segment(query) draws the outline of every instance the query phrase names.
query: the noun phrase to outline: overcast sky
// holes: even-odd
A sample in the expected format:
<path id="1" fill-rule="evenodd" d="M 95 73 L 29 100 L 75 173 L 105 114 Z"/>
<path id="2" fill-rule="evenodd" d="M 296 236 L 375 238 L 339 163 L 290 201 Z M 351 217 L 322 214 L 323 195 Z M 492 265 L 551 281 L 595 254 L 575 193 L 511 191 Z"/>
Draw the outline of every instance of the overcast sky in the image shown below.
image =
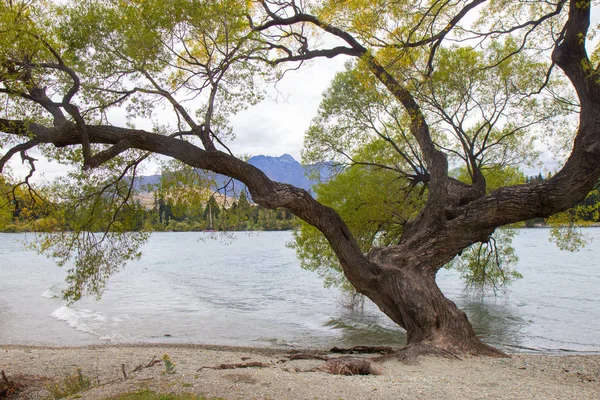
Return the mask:
<path id="1" fill-rule="evenodd" d="M 299 161 L 305 132 L 316 113 L 321 100 L 322 94 L 328 87 L 335 74 L 343 69 L 344 63 L 347 57 L 338 57 L 333 59 L 321 59 L 313 61 L 310 65 L 305 65 L 297 71 L 289 71 L 277 86 L 278 91 L 271 90 L 265 101 L 241 113 L 234 118 L 233 123 L 237 138 L 230 148 L 236 154 L 262 155 L 279 156 L 287 152 Z"/>

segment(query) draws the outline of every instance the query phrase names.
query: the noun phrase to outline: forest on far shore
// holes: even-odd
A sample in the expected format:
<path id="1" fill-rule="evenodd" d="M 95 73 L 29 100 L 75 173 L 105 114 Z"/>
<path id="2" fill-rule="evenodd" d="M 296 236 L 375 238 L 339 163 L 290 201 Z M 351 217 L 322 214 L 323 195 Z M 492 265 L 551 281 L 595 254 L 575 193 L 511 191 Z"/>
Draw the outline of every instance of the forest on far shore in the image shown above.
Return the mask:
<path id="1" fill-rule="evenodd" d="M 115 224 L 123 226 L 132 231 L 244 231 L 265 230 L 269 231 L 290 230 L 295 226 L 296 220 L 292 213 L 284 209 L 268 209 L 250 202 L 245 192 L 234 198 L 222 196 L 217 193 L 210 196 L 206 202 L 206 196 L 187 195 L 183 196 L 160 196 L 156 193 L 145 193 L 153 197 L 149 202 L 138 196 L 132 196 L 132 201 L 128 202 Z M 0 180 L 1 195 L 0 202 L 0 232 L 52 231 L 71 230 L 70 220 L 73 210 L 64 209 L 60 202 L 51 202 L 40 192 L 31 190 L 24 185 L 10 191 L 8 185 Z M 79 210 L 92 216 L 111 212 L 112 202 L 110 198 L 98 197 L 92 207 Z M 71 202 L 68 207 L 74 207 Z"/>
<path id="2" fill-rule="evenodd" d="M 297 218 L 286 209 L 268 209 L 250 202 L 244 190 L 234 198 L 215 193 L 209 196 L 200 194 L 195 190 L 179 196 L 170 195 L 166 196 L 151 192 L 132 196 L 133 200 L 127 203 L 126 208 L 115 223 L 132 231 L 267 231 L 292 230 L 298 223 Z M 55 231 L 70 230 L 69 216 L 73 210 L 61 209 L 61 203 L 48 201 L 41 192 L 35 191 L 25 185 L 9 190 L 10 185 L 0 180 L 0 187 L 2 195 L 0 199 L 0 232 Z M 597 225 L 600 221 L 600 197 L 598 190 L 594 190 L 576 207 L 563 214 L 559 220 L 538 218 L 519 223 L 519 227 L 538 227 L 556 223 L 560 224 L 581 223 L 585 225 Z M 95 215 L 111 212 L 111 199 L 98 197 L 93 207 L 80 211 L 89 213 L 90 219 Z M 540 182 L 548 179 L 541 174 L 525 178 L 527 183 Z M 71 202 L 68 207 L 74 207 Z"/>

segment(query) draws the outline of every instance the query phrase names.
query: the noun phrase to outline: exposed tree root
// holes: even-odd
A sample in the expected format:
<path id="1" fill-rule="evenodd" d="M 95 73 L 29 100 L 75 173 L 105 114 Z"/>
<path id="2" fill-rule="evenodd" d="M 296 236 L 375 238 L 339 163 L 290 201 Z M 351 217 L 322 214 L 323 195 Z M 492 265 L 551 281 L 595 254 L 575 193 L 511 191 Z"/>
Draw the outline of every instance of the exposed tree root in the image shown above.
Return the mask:
<path id="1" fill-rule="evenodd" d="M 395 359 L 407 364 L 414 363 L 418 357 L 425 356 L 435 356 L 450 359 L 460 360 L 462 356 L 482 356 L 500 358 L 509 358 L 510 356 L 492 347 L 482 343 L 474 348 L 471 348 L 467 350 L 459 348 L 441 348 L 429 343 L 421 343 L 409 345 L 394 352 L 375 358 L 376 361 L 385 361 Z"/>

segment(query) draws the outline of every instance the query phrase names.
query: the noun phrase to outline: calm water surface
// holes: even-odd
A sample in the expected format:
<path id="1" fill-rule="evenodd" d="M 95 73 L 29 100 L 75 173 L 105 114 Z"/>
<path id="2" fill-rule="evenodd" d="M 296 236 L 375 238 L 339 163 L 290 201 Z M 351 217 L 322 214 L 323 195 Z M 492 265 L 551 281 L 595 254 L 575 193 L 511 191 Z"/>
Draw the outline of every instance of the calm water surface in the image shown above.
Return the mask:
<path id="1" fill-rule="evenodd" d="M 390 321 L 373 304 L 366 304 L 362 311 L 346 309 L 342 304 L 343 296 L 335 289 L 325 289 L 316 274 L 302 270 L 293 250 L 285 247 L 292 235 L 288 232 L 234 233 L 234 240 L 210 239 L 203 233 L 156 233 L 151 236 L 140 261 L 131 264 L 112 278 L 102 299 L 87 298 L 69 307 L 60 297 L 65 273 L 49 260 L 24 249 L 21 242 L 27 235 L 0 233 L 0 344 L 73 345 L 132 342 L 176 342 L 264 346 L 318 347 L 388 344 L 401 346 L 405 340 L 404 332 Z M 593 242 L 577 253 L 562 252 L 549 242 L 547 229 L 522 230 L 513 243 L 520 258 L 518 270 L 525 276 L 504 292 L 483 297 L 467 293 L 456 273 L 443 270 L 438 275 L 438 281 L 445 294 L 467 313 L 477 332 L 486 342 L 509 351 L 577 352 L 600 352 L 600 228 L 586 229 Z"/>

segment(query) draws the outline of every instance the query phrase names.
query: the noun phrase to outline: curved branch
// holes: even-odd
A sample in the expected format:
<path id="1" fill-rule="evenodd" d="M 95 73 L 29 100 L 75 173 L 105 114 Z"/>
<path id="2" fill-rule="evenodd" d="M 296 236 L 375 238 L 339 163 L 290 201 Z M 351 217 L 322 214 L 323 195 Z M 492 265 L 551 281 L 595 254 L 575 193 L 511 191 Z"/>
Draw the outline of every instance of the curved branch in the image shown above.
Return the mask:
<path id="1" fill-rule="evenodd" d="M 590 25 L 590 2 L 586 1 L 570 0 L 569 16 L 564 28 L 562 37 L 552 54 L 552 59 L 565 73 L 574 86 L 576 90 L 583 108 L 588 104 L 594 104 L 598 94 L 598 85 L 595 81 L 595 74 L 585 48 L 587 35 Z"/>
<path id="2" fill-rule="evenodd" d="M 126 142 L 132 148 L 172 157 L 192 167 L 208 170 L 239 180 L 247 186 L 255 202 L 268 208 L 284 207 L 305 221 L 321 230 L 338 256 L 350 281 L 357 286 L 357 290 L 367 290 L 367 286 L 378 273 L 380 268 L 367 260 L 344 222 L 334 210 L 319 203 L 306 191 L 287 184 L 272 181 L 259 169 L 221 151 L 206 151 L 186 141 L 146 131 L 108 126 L 98 126 L 88 125 L 86 128 L 92 143 L 116 145 Z M 28 132 L 40 143 L 48 143 L 60 147 L 82 144 L 82 139 L 76 127 L 72 125 L 52 128 L 33 123 L 28 125 Z M 0 119 L 0 128 L 11 125 L 21 126 L 23 121 L 11 121 Z"/>
<path id="3" fill-rule="evenodd" d="M 37 139 L 33 139 L 27 142 L 17 145 L 8 150 L 4 156 L 0 160 L 0 173 L 2 173 L 3 169 L 8 161 L 16 154 L 31 149 L 36 146 L 40 143 Z"/>
<path id="4" fill-rule="evenodd" d="M 378 61 L 372 54 L 367 53 L 362 57 L 372 72 L 377 78 L 394 96 L 402 105 L 407 112 L 410 118 L 410 130 L 412 134 L 416 139 L 420 147 L 431 178 L 430 189 L 430 194 L 425 208 L 421 214 L 426 215 L 430 218 L 437 218 L 443 211 L 447 195 L 447 181 L 448 163 L 445 155 L 436 148 L 432 140 L 427 122 L 421 108 L 416 101 L 413 95 L 390 74 Z"/>
<path id="5" fill-rule="evenodd" d="M 306 51 L 301 54 L 297 55 L 292 55 L 285 57 L 277 59 L 272 63 L 279 64 L 285 62 L 291 62 L 304 61 L 317 58 L 333 58 L 340 55 L 346 55 L 350 56 L 359 57 L 362 55 L 362 51 L 358 49 L 341 46 L 338 46 L 330 49 L 318 50 L 312 50 Z"/>
<path id="6" fill-rule="evenodd" d="M 343 40 L 353 49 L 360 49 L 364 47 L 350 34 L 341 29 L 320 20 L 315 16 L 302 13 L 298 13 L 290 18 L 281 18 L 277 16 L 272 16 L 272 19 L 258 26 L 254 26 L 254 31 L 261 32 L 265 31 L 273 27 L 290 26 L 305 22 L 307 22 L 315 25 L 327 32 Z"/>
<path id="7" fill-rule="evenodd" d="M 533 29 L 540 25 L 545 21 L 560 14 L 568 0 L 560 0 L 556 5 L 556 9 L 550 13 L 544 15 L 536 20 L 531 20 L 521 24 L 512 27 L 508 29 L 499 30 L 499 29 L 486 32 L 477 32 L 469 30 L 465 30 L 465 32 L 473 34 L 477 36 L 486 36 L 508 34 L 512 33 L 527 27 L 531 27 Z"/>
<path id="8" fill-rule="evenodd" d="M 60 108 L 60 104 L 53 101 L 46 95 L 46 88 L 38 88 L 34 82 L 33 83 L 29 72 L 21 74 L 23 75 L 16 79 L 20 80 L 30 87 L 29 93 L 21 91 L 12 90 L 8 88 L 0 88 L 0 93 L 5 93 L 11 95 L 16 95 L 38 104 L 52 115 L 55 127 L 68 122 Z M 27 70 L 33 67 L 32 64 L 11 60 L 10 63 L 23 67 Z"/>
<path id="9" fill-rule="evenodd" d="M 474 0 L 468 4 L 452 18 L 444 29 L 431 37 L 414 42 L 403 43 L 401 47 L 405 48 L 409 47 L 410 48 L 421 47 L 429 43 L 433 43 L 427 63 L 427 74 L 430 74 L 433 70 L 433 63 L 436 51 L 442 43 L 446 36 L 468 13 L 479 5 L 487 1 L 488 0 Z"/>

